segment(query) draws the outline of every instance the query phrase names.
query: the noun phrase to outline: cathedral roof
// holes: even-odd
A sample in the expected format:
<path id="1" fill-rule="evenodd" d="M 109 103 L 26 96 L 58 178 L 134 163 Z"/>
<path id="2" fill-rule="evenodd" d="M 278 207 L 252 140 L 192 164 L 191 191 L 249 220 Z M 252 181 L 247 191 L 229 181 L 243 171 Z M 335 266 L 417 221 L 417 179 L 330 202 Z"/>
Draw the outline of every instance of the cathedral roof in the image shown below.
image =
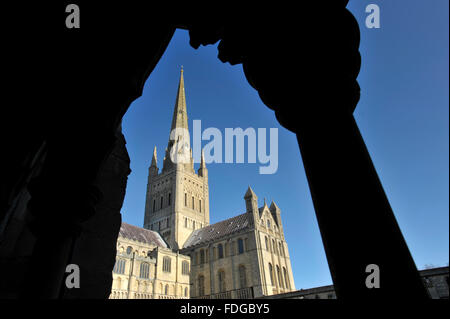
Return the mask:
<path id="1" fill-rule="evenodd" d="M 135 226 L 122 222 L 119 234 L 119 236 L 147 244 L 153 244 L 157 246 L 167 248 L 168 246 L 162 238 L 157 232 L 139 227 Z"/>
<path id="2" fill-rule="evenodd" d="M 194 231 L 189 237 L 185 243 L 183 248 L 185 248 L 201 244 L 218 239 L 231 234 L 242 230 L 249 227 L 249 215 L 246 213 L 240 215 L 215 223 Z"/>

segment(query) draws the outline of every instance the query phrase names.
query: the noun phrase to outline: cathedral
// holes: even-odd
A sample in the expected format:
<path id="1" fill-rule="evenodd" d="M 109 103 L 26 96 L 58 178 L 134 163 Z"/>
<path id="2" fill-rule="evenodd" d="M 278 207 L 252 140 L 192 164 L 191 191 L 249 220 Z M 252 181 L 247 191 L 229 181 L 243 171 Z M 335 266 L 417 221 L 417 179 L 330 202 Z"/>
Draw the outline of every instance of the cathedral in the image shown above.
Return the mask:
<path id="1" fill-rule="evenodd" d="M 156 146 L 149 169 L 143 229 L 122 222 L 116 246 L 117 250 L 116 261 L 113 272 L 113 281 L 110 299 L 170 299 L 193 298 L 218 299 L 247 299 L 295 291 L 291 263 L 282 225 L 280 208 L 273 202 L 268 206 L 265 201 L 262 207 L 258 207 L 258 198 L 249 186 L 243 198 L 244 213 L 210 225 L 208 174 L 203 153 L 199 169 L 195 172 L 192 149 L 181 148 L 175 152 L 186 152 L 188 161 L 173 163 L 170 154 L 177 145 L 170 137 L 161 170 L 158 166 Z M 180 129 L 188 131 L 188 119 L 183 75 L 181 71 L 171 128 L 171 132 Z"/>

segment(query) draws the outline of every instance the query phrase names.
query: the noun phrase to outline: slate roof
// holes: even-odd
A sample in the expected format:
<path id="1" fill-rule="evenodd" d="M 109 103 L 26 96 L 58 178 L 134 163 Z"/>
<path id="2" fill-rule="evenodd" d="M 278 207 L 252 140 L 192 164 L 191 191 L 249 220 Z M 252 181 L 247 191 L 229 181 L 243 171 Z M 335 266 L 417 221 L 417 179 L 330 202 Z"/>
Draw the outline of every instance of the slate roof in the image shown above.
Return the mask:
<path id="1" fill-rule="evenodd" d="M 228 235 L 242 230 L 249 227 L 248 213 L 245 213 L 207 226 L 196 230 L 192 233 L 184 244 L 183 248 L 187 248 L 193 246 L 207 242 L 215 240 Z"/>
<path id="2" fill-rule="evenodd" d="M 122 222 L 119 234 L 119 236 L 147 244 L 153 244 L 157 246 L 167 248 L 168 246 L 162 238 L 157 232 L 139 227 L 135 226 Z"/>

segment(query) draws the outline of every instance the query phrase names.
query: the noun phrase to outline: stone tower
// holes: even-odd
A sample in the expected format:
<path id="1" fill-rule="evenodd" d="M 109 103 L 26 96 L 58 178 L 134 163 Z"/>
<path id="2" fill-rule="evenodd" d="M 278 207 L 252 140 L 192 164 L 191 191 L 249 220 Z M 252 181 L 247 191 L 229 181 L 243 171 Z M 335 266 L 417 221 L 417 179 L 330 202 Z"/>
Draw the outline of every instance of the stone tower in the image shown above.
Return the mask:
<path id="1" fill-rule="evenodd" d="M 157 152 L 155 147 L 151 164 L 149 170 L 145 209 L 144 228 L 158 231 L 173 250 L 181 249 L 189 235 L 196 229 L 209 225 L 209 202 L 208 173 L 202 152 L 200 168 L 195 172 L 189 133 L 183 73 L 182 68 L 174 110 L 168 145 L 166 149 L 161 174 L 159 170 L 157 160 Z"/>

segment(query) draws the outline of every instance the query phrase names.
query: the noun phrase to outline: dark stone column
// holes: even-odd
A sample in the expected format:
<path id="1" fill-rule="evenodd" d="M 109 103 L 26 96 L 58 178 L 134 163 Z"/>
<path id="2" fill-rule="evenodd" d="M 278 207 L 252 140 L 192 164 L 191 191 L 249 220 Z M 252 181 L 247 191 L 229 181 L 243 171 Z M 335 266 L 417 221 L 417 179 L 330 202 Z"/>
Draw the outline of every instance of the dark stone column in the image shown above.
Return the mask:
<path id="1" fill-rule="evenodd" d="M 127 181 L 127 177 L 131 171 L 129 166 L 130 161 L 126 147 L 125 139 L 120 130 L 116 133 L 117 137 L 113 151 L 101 168 L 94 184 L 99 188 L 103 195 L 96 208 L 96 214 L 82 225 L 83 227 L 80 236 L 76 239 L 70 263 L 78 265 L 80 269 L 80 288 L 65 289 L 62 298 L 107 299 L 110 295 L 112 283 L 112 271 L 115 261 L 117 239 L 121 224 L 121 216 L 120 211 L 124 200 Z"/>
<path id="2" fill-rule="evenodd" d="M 420 277 L 371 160 L 352 114 L 319 114 L 321 115 L 305 117 L 301 122 L 297 136 L 323 242 L 335 288 L 338 298 L 426 298 L 427 296 Z M 365 282 L 367 276 L 366 267 L 370 264 L 377 264 L 380 270 L 380 288 L 367 289 Z"/>

